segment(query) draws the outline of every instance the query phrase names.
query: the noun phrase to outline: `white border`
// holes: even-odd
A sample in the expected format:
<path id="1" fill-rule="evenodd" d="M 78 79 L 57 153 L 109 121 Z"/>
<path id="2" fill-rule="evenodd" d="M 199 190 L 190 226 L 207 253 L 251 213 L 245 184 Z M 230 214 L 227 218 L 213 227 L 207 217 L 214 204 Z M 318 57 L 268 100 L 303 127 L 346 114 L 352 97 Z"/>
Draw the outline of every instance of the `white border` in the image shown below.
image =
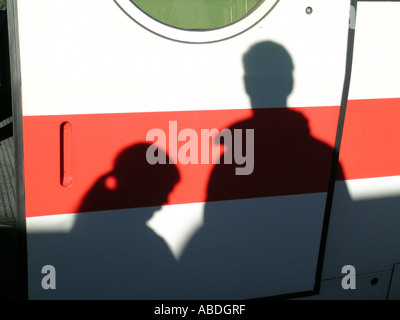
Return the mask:
<path id="1" fill-rule="evenodd" d="M 262 1 L 255 10 L 246 17 L 241 19 L 236 22 L 220 28 L 208 30 L 185 30 L 166 25 L 156 20 L 145 13 L 137 7 L 129 0 L 114 0 L 115 3 L 129 16 L 136 22 L 147 30 L 166 38 L 182 42 L 195 43 L 206 43 L 224 40 L 235 36 L 247 30 L 252 27 L 269 13 L 274 6 L 280 1 L 278 0 L 262 0 Z"/>

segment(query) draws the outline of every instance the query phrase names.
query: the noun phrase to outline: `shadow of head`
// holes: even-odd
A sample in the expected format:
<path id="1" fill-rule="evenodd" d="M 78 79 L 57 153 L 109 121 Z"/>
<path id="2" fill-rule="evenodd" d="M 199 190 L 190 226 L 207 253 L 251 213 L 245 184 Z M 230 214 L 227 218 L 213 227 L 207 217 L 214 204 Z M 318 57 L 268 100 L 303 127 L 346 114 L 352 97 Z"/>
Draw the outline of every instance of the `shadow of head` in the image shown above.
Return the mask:
<path id="1" fill-rule="evenodd" d="M 243 63 L 245 71 L 244 79 L 246 91 L 250 98 L 253 109 L 262 108 L 266 108 L 285 107 L 287 98 L 293 88 L 293 72 L 294 66 L 291 57 L 284 47 L 272 41 L 265 41 L 253 45 L 245 54 L 243 58 Z"/>
<path id="2" fill-rule="evenodd" d="M 144 143 L 131 146 L 119 154 L 115 162 L 113 171 L 108 174 L 105 181 L 106 187 L 114 192 L 114 201 L 119 202 L 119 206 L 127 207 L 160 206 L 168 202 L 168 196 L 180 178 L 178 170 L 175 165 L 167 163 L 168 164 L 149 164 L 146 157 L 146 153 L 150 144 Z M 159 149 L 158 152 L 165 152 Z"/>

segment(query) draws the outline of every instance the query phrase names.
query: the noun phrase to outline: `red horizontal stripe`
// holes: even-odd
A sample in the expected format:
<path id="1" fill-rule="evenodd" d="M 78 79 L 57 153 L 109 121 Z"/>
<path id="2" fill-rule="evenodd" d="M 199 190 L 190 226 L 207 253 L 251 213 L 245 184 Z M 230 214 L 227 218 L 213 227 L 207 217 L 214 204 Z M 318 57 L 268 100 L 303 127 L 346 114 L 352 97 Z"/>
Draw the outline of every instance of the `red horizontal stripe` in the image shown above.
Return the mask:
<path id="1" fill-rule="evenodd" d="M 328 182 L 339 107 L 314 107 L 312 108 L 272 109 L 260 109 L 253 115 L 251 110 L 230 110 L 87 115 L 29 116 L 23 118 L 24 140 L 26 207 L 27 217 L 76 212 L 159 205 L 165 202 L 168 195 L 168 204 L 175 204 L 218 200 L 305 193 L 326 191 Z M 163 129 L 169 141 L 169 121 L 176 121 L 178 134 L 182 129 L 191 128 L 200 138 L 202 129 L 217 129 L 242 130 L 244 138 L 246 129 L 254 129 L 254 169 L 250 175 L 240 176 L 235 175 L 235 170 L 239 165 L 235 162 L 231 165 L 224 164 L 223 157 L 220 165 L 201 163 L 201 148 L 198 155 L 199 164 L 182 164 L 167 143 L 165 150 L 178 160 L 176 165 L 158 165 L 157 169 L 143 160 L 146 149 L 137 145 L 146 142 L 146 133 L 153 128 Z M 72 185 L 66 186 L 61 183 L 61 171 L 60 126 L 66 122 L 70 124 L 70 168 Z M 178 141 L 176 147 L 178 151 L 185 145 L 188 141 Z M 169 193 L 177 174 L 180 180 Z"/>
<path id="2" fill-rule="evenodd" d="M 394 99 L 354 100 L 348 102 L 339 159 L 344 171 L 344 175 L 346 179 L 357 179 L 400 175 L 400 98 Z"/>

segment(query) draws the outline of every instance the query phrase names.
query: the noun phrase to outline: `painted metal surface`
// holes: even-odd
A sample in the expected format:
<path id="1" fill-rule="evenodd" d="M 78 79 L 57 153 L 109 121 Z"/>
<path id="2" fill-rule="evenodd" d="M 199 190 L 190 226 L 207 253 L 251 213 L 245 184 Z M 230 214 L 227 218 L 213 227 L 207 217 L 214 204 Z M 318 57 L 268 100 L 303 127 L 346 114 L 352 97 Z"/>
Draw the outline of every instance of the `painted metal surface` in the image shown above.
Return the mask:
<path id="1" fill-rule="evenodd" d="M 281 1 L 267 9 L 265 3 L 239 23 L 208 32 L 159 30 L 164 27 L 153 19 L 137 22 L 131 1 L 88 1 L 19 0 L 18 4 L 25 190 L 28 258 L 29 298 L 72 298 L 159 299 L 171 298 L 230 299 L 253 298 L 314 291 L 319 286 L 318 269 L 322 261 L 321 246 L 329 182 L 334 177 L 331 169 L 345 77 L 350 1 Z M 353 66 L 322 275 L 321 293 L 336 297 L 337 288 L 330 290 L 330 279 L 341 277 L 341 267 L 352 263 L 360 273 L 387 272 L 398 257 L 395 241 L 398 222 L 397 216 L 400 137 L 396 122 L 399 114 L 398 69 L 398 44 L 390 40 L 390 31 L 399 27 L 396 17 L 398 3 L 358 3 Z M 57 290 L 43 290 L 41 267 L 52 264 L 57 269 Z M 154 157 L 167 159 L 166 164 L 150 165 L 147 155 L 156 146 L 163 150 Z M 215 138 L 223 132 L 247 142 L 239 144 Z M 369 20 L 381 9 L 380 24 L 371 30 Z M 392 196 L 373 199 L 380 192 Z M 375 43 L 375 50 L 364 49 Z"/>
<path id="2" fill-rule="evenodd" d="M 399 2 L 361 2 L 357 6 L 357 15 L 351 83 L 339 159 L 343 166 L 346 180 L 336 182 L 324 265 L 323 278 L 327 279 L 339 276 L 341 266 L 348 264 L 354 265 L 360 273 L 366 274 L 381 271 L 391 271 L 394 264 L 400 260 L 400 251 L 397 231 L 400 226 L 398 208 L 400 204 L 399 163 L 399 128 L 397 123 L 400 108 L 399 95 L 399 61 L 400 45 L 398 41 L 393 41 L 392 34 L 400 30 L 398 18 L 400 11 Z"/>

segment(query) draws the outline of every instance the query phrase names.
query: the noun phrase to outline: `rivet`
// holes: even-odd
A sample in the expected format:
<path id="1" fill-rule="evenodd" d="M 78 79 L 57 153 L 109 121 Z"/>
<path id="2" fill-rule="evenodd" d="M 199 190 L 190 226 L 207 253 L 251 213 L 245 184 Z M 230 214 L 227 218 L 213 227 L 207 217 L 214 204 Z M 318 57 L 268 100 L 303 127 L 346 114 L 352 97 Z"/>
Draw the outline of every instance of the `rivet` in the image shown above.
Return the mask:
<path id="1" fill-rule="evenodd" d="M 379 279 L 376 277 L 375 277 L 371 279 L 370 284 L 372 285 L 376 285 L 378 283 Z"/>

